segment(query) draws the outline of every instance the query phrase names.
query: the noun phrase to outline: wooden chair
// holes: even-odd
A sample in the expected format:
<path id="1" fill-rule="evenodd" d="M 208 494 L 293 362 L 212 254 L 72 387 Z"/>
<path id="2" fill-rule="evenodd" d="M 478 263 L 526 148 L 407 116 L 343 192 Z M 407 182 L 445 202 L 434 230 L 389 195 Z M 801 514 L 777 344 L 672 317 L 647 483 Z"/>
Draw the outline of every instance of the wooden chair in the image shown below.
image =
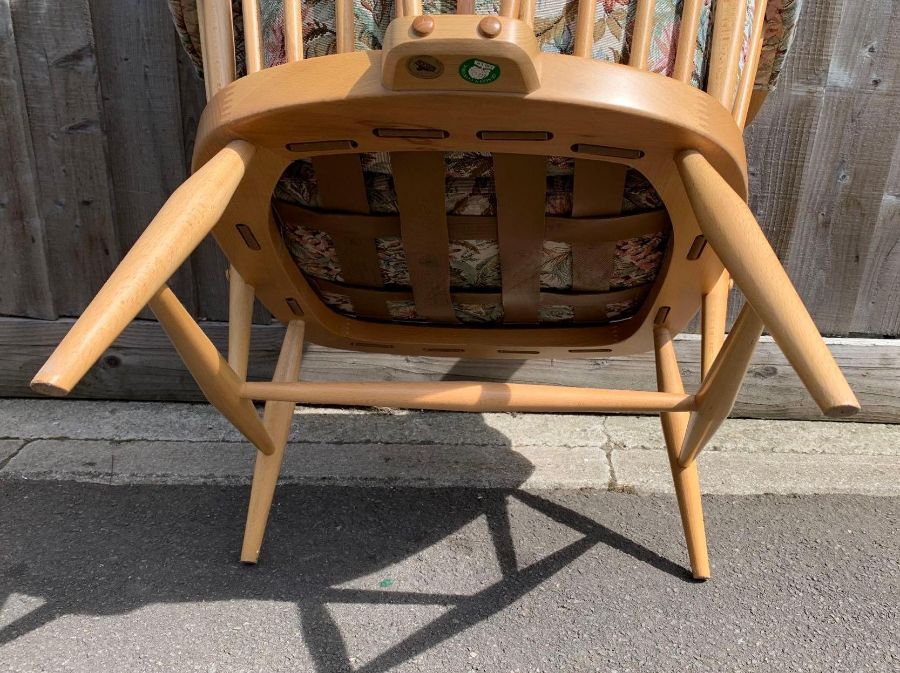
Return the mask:
<path id="1" fill-rule="evenodd" d="M 336 54 L 305 59 L 299 0 L 285 0 L 284 38 L 287 64 L 264 69 L 261 26 L 256 0 L 243 0 L 246 76 L 237 80 L 231 2 L 202 0 L 198 6 L 209 103 L 200 121 L 192 176 L 174 193 L 31 383 L 35 391 L 65 396 L 147 303 L 153 310 L 205 395 L 258 449 L 241 560 L 256 563 L 296 403 L 471 411 L 660 413 L 694 578 L 709 578 L 696 456 L 730 412 L 759 336 L 767 328 L 824 413 L 832 418 L 854 414 L 859 405 L 746 203 L 748 177 L 741 128 L 760 100 L 752 88 L 763 39 L 765 3 L 753 3 L 749 36 L 745 37 L 747 0 L 717 0 L 704 91 L 690 86 L 703 0 L 684 0 L 676 55 L 669 78 L 648 71 L 654 0 L 635 0 L 627 66 L 591 59 L 596 0 L 578 1 L 572 55 L 541 52 L 533 28 L 534 0 L 502 0 L 498 16 L 474 15 L 472 2 L 458 1 L 456 14 L 424 15 L 421 0 L 399 1 L 380 50 L 355 50 L 353 1 L 338 0 L 334 8 Z M 463 358 L 590 358 L 655 351 L 658 392 L 475 382 L 300 382 L 303 340 L 350 350 Z M 218 352 L 165 283 L 210 231 L 231 261 L 228 360 Z M 496 204 L 494 214 L 469 216 L 446 214 L 446 153 L 473 152 L 491 156 Z M 611 263 L 618 240 L 664 231 L 664 246 L 654 281 L 623 290 L 610 289 Z M 455 288 L 448 265 L 448 242 L 458 239 L 498 242 L 500 288 Z M 288 327 L 272 382 L 246 381 L 253 298 Z M 302 269 L 284 240 L 292 221 L 326 232 L 341 263 L 341 273 L 328 281 Z M 695 394 L 685 393 L 671 340 L 700 309 L 702 313 L 702 381 Z M 371 213 L 360 157 L 388 153 L 399 214 Z M 300 158 L 315 167 L 319 207 L 288 206 L 271 198 L 282 176 Z M 570 215 L 545 215 L 548 157 L 561 157 L 575 167 Z M 563 290 L 541 287 L 541 253 L 545 240 L 566 242 L 571 253 L 573 284 Z M 655 190 L 664 207 L 639 214 L 620 213 L 626 171 L 637 171 Z M 392 285 L 380 271 L 378 242 L 387 236 L 401 240 L 409 279 Z M 749 301 L 725 339 L 727 294 L 732 277 Z M 463 306 L 499 307 L 491 321 L 474 324 L 459 317 Z M 569 316 L 560 323 L 544 318 L 545 307 L 564 306 Z M 414 307 L 405 320 L 387 309 L 393 301 Z M 330 301 L 335 293 L 350 299 L 351 307 Z M 261 419 L 253 401 L 266 401 Z"/>

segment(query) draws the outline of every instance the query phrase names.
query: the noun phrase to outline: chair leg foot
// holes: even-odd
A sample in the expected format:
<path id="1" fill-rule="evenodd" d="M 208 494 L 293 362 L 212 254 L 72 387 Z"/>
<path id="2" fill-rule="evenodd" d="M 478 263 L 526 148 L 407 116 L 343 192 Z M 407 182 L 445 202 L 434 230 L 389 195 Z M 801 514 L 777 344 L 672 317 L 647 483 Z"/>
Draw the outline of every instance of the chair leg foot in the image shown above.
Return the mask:
<path id="1" fill-rule="evenodd" d="M 280 472 L 296 405 L 292 402 L 270 401 L 265 404 L 264 423 L 275 449 L 270 456 L 257 451 L 245 530 L 241 553 L 241 562 L 254 565 L 258 559 L 273 499 L 275 489 Z M 300 372 L 304 334 L 304 323 L 296 319 L 288 325 L 273 379 L 277 382 L 297 381 Z"/>
<path id="2" fill-rule="evenodd" d="M 285 448 L 283 444 L 276 448 L 275 454 L 267 455 L 257 452 L 246 524 L 240 558 L 243 563 L 255 564 L 258 559 L 283 458 Z"/>
<path id="3" fill-rule="evenodd" d="M 693 579 L 702 580 L 710 579 L 710 570 L 703 515 L 699 479 L 696 460 L 683 468 L 677 461 L 677 457 L 670 448 L 669 452 L 670 462 L 677 499 L 689 556 Z"/>

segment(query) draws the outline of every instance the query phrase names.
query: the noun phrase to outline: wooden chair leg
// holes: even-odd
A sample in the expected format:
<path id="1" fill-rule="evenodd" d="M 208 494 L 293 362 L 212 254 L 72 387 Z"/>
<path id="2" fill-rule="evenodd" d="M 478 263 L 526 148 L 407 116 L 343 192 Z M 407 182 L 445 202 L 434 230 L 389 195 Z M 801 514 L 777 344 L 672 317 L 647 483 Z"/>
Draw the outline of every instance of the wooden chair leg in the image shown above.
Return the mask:
<path id="1" fill-rule="evenodd" d="M 696 457 L 731 411 L 755 349 L 763 330 L 763 324 L 751 306 L 746 304 L 739 315 L 720 352 L 695 396 L 697 409 L 690 416 L 689 424 L 678 453 L 678 462 L 684 467 L 694 462 Z"/>
<path id="2" fill-rule="evenodd" d="M 698 151 L 685 151 L 676 156 L 676 163 L 701 230 L 777 343 L 822 411 L 828 416 L 839 417 L 852 415 L 859 410 L 859 404 L 776 255 L 746 203 Z"/>
<path id="3" fill-rule="evenodd" d="M 730 276 L 725 271 L 710 291 L 702 298 L 701 321 L 702 340 L 701 345 L 701 380 L 705 379 L 723 344 L 725 337 L 727 319 Z"/>
<path id="4" fill-rule="evenodd" d="M 51 395 L 67 395 L 97 360 L 214 227 L 232 198 L 254 153 L 254 146 L 237 139 L 230 143 L 198 170 L 173 194 L 124 258 L 81 316 L 32 381 L 31 387 L 38 392 Z"/>
<path id="5" fill-rule="evenodd" d="M 257 562 L 287 442 L 296 404 L 291 402 L 269 401 L 265 406 L 264 425 L 272 438 L 275 451 L 270 455 L 257 453 L 241 556 L 241 562 L 252 564 Z M 301 365 L 304 336 L 304 323 L 300 320 L 289 323 L 274 375 L 274 382 L 292 382 L 298 380 Z"/>
<path id="6" fill-rule="evenodd" d="M 165 285 L 149 302 L 150 307 L 209 402 L 215 407 L 249 440 L 261 451 L 267 454 L 273 454 L 275 449 L 269 433 L 264 426 L 251 400 L 242 397 L 240 391 L 242 382 L 171 290 Z"/>
<path id="7" fill-rule="evenodd" d="M 230 266 L 228 273 L 229 285 L 228 361 L 229 365 L 241 380 L 246 380 L 247 372 L 253 309 L 255 297 L 254 288 L 245 281 L 234 267 Z"/>
<path id="8" fill-rule="evenodd" d="M 678 451 L 684 439 L 688 420 L 688 412 L 663 412 L 661 419 L 680 514 L 683 526 L 693 578 L 703 580 L 710 578 L 710 570 L 703 517 L 699 479 L 696 460 L 685 467 L 678 462 Z M 662 392 L 684 392 L 683 385 L 670 335 L 666 327 L 656 327 L 654 334 L 658 389 Z"/>

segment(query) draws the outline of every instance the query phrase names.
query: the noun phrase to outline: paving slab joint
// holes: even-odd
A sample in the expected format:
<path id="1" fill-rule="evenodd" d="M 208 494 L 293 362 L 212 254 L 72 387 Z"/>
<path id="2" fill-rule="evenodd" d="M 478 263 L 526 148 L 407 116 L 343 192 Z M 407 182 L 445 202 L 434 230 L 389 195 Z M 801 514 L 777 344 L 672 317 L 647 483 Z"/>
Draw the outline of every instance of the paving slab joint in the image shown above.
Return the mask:
<path id="1" fill-rule="evenodd" d="M 23 443 L 9 455 L 0 460 L 0 472 L 31 443 L 38 440 L 31 439 L 25 440 L 15 437 L 13 441 L 20 441 Z"/>

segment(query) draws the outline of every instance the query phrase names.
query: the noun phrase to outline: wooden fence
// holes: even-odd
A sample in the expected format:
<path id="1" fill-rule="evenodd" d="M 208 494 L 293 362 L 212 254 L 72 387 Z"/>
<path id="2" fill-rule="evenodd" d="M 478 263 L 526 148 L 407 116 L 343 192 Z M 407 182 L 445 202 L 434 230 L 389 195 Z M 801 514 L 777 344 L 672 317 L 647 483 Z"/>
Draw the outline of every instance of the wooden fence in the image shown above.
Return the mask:
<path id="1" fill-rule="evenodd" d="M 194 129 L 203 104 L 202 87 L 178 43 L 164 0 L 0 0 L 0 270 L 0 338 L 0 394 L 25 394 L 24 383 L 68 317 L 77 316 L 136 237 L 187 172 Z M 798 37 L 776 92 L 747 132 L 751 171 L 752 205 L 823 333 L 841 337 L 900 337 L 900 1 L 805 0 Z M 215 323 L 228 316 L 223 257 L 210 241 L 173 278 L 173 288 L 197 316 Z M 879 366 L 866 372 L 868 386 L 877 379 L 880 410 L 872 419 L 900 419 L 900 379 L 880 380 L 900 367 L 900 341 L 879 344 Z M 126 385 L 95 376 L 79 390 L 89 396 L 153 397 L 134 382 Z M 165 386 L 169 398 L 195 395 L 188 382 Z M 833 345 L 843 366 L 859 356 L 858 339 L 844 357 L 841 341 Z M 769 415 L 794 415 L 786 398 L 771 402 Z M 131 354 L 142 350 L 138 332 L 155 345 L 147 327 L 132 333 Z M 743 406 L 747 414 L 767 415 L 756 406 Z M 259 310 L 256 322 L 267 323 L 267 315 Z M 147 373 L 145 361 L 133 371 Z"/>

